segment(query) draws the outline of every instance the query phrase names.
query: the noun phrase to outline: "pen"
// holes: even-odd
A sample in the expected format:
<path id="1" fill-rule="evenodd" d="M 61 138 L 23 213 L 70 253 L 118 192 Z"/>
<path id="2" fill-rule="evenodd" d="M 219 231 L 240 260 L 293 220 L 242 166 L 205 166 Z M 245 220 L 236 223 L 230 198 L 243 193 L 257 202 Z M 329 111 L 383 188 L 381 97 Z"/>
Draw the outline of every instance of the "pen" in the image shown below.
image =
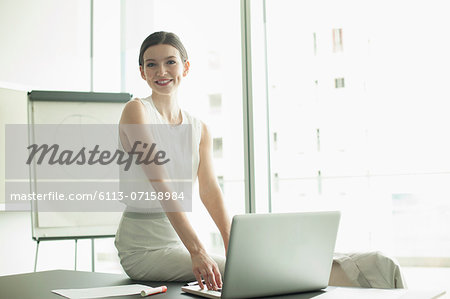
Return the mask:
<path id="1" fill-rule="evenodd" d="M 165 286 L 161 286 L 159 287 L 153 288 L 149 287 L 148 289 L 145 289 L 141 291 L 141 295 L 142 297 L 147 296 L 153 295 L 154 294 L 163 293 L 167 291 L 167 287 Z"/>

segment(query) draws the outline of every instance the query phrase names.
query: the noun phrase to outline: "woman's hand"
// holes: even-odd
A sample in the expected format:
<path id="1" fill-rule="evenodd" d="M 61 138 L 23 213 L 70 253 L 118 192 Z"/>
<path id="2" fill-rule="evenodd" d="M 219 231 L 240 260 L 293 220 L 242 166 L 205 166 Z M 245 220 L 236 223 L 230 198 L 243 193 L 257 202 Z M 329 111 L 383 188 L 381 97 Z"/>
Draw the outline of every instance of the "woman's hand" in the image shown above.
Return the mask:
<path id="1" fill-rule="evenodd" d="M 172 225 L 188 251 L 191 255 L 192 267 L 193 272 L 202 290 L 205 286 L 210 290 L 216 290 L 222 287 L 221 275 L 217 263 L 211 258 L 209 256 L 198 238 L 187 217 L 184 212 L 165 212 Z M 202 276 L 205 281 L 204 285 L 202 281 Z"/>
<path id="2" fill-rule="evenodd" d="M 204 289 L 205 284 L 208 290 L 216 290 L 222 287 L 222 281 L 220 272 L 217 263 L 211 258 L 209 256 L 206 252 L 199 252 L 201 253 L 191 254 L 193 272 L 198 282 L 201 289 Z M 205 282 L 203 285 L 202 281 L 202 276 Z"/>

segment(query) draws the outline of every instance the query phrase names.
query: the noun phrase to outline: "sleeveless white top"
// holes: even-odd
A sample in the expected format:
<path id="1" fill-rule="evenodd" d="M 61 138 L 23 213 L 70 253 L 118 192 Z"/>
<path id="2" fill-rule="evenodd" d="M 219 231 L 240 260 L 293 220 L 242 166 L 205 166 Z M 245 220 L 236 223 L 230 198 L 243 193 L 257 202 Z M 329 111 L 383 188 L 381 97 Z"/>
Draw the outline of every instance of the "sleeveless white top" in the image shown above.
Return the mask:
<path id="1" fill-rule="evenodd" d="M 148 190 L 149 193 L 155 190 L 154 189 L 143 170 L 140 166 L 133 168 L 133 171 L 124 171 L 121 167 L 120 174 L 120 190 L 123 194 L 128 196 L 137 190 Z M 194 117 L 185 111 L 181 109 L 182 117 L 182 121 L 181 125 L 191 125 L 192 131 L 192 187 L 197 179 L 198 168 L 200 159 L 199 148 L 200 144 L 202 127 L 201 122 L 198 118 Z M 133 201 L 129 198 L 122 201 L 127 205 L 126 211 L 129 212 L 151 213 L 158 212 L 162 212 L 161 206 L 158 201 L 147 201 L 143 203 L 141 202 Z M 169 125 L 169 124 L 158 111 L 152 100 L 151 96 L 143 99 L 139 99 L 146 108 L 149 124 L 154 124 Z M 119 142 L 120 149 L 123 150 L 123 146 L 121 142 Z M 164 138 L 171 138 L 168 136 Z"/>

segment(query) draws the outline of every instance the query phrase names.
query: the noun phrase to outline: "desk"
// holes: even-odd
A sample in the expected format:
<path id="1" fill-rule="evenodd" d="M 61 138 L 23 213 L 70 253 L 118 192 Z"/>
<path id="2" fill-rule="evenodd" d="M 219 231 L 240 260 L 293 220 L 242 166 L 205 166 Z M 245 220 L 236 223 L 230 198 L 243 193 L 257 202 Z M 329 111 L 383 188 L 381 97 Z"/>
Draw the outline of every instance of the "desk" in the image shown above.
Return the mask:
<path id="1" fill-rule="evenodd" d="M 168 289 L 167 293 L 153 295 L 146 298 L 153 299 L 180 299 L 202 298 L 181 292 L 181 286 L 185 283 L 181 282 L 149 282 L 133 281 L 125 275 L 78 271 L 64 270 L 54 270 L 6 276 L 0 276 L 0 299 L 61 299 L 66 298 L 50 292 L 53 289 L 61 289 L 84 288 L 113 286 L 137 283 L 155 287 L 162 285 L 166 285 Z M 264 298 L 291 299 L 309 299 L 323 293 L 319 291 L 297 294 L 292 294 L 281 296 L 269 297 Z M 138 295 L 118 296 L 108 298 L 121 299 L 131 299 L 144 298 Z M 425 298 L 422 296 L 413 296 L 411 297 L 401 297 L 404 298 Z"/>
<path id="2" fill-rule="evenodd" d="M 54 270 L 47 271 L 14 275 L 0 277 L 0 299 L 63 299 L 66 298 L 50 292 L 53 289 L 89 288 L 94 287 L 113 286 L 138 283 L 155 287 L 162 285 L 166 285 L 168 289 L 167 293 L 154 295 L 146 298 L 153 299 L 180 299 L 202 298 L 186 294 L 181 292 L 181 286 L 185 284 L 181 282 L 149 282 L 133 281 L 125 275 L 66 270 Z M 298 298 L 303 299 L 312 298 L 322 292 L 311 292 L 307 293 L 282 296 L 278 296 L 275 298 L 284 299 Z M 133 295 L 131 296 L 117 296 L 108 298 L 121 299 L 131 299 L 144 298 L 139 295 Z"/>

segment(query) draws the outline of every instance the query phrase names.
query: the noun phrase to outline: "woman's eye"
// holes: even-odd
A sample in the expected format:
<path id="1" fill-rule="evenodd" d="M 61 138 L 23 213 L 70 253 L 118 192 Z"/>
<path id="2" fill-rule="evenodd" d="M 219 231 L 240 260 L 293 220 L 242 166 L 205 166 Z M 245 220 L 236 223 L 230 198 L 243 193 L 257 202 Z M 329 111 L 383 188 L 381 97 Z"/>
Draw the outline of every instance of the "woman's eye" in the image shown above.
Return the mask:
<path id="1" fill-rule="evenodd" d="M 170 64 L 174 64 L 177 62 L 173 60 L 170 60 L 166 63 Z"/>
<path id="2" fill-rule="evenodd" d="M 147 67 L 152 67 L 156 64 L 152 63 L 149 63 L 148 62 Z"/>

